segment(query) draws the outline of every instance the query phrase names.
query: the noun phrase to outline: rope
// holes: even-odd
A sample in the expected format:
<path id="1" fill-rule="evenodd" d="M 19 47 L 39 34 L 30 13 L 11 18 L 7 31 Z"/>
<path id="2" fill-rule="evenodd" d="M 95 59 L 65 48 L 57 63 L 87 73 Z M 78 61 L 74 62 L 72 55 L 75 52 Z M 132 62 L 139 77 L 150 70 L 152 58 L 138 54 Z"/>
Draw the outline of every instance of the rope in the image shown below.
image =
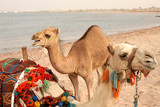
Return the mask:
<path id="1" fill-rule="evenodd" d="M 29 55 L 28 54 L 29 58 L 30 58 L 34 61 L 36 61 L 40 60 L 41 56 L 42 58 L 43 51 L 46 46 L 47 40 L 45 39 L 44 47 L 41 48 L 41 53 L 38 59 L 35 59 L 35 55 L 34 57 L 32 57 Z"/>
<path id="2" fill-rule="evenodd" d="M 29 54 L 28 57 L 34 61 L 36 61 L 40 60 L 41 56 L 42 56 L 44 47 L 40 49 L 42 50 L 39 51 L 41 51 L 40 55 L 36 60 L 35 56 L 31 57 Z"/>
<path id="3" fill-rule="evenodd" d="M 41 60 L 40 59 L 43 53 L 43 50 L 46 46 L 47 40 L 51 40 L 57 37 L 55 36 L 51 37 L 53 38 L 45 39 L 44 47 L 41 49 L 41 53 L 38 59 L 35 59 L 35 58 L 28 55 L 30 59 L 31 58 L 34 62 L 35 61 Z M 43 31 L 42 30 L 41 32 L 44 37 L 45 35 Z"/>
<path id="4" fill-rule="evenodd" d="M 138 107 L 138 100 L 139 96 L 138 91 L 138 83 L 139 79 L 140 79 L 138 75 L 139 71 L 136 73 L 135 72 L 136 82 L 135 88 L 136 90 L 136 94 L 134 96 L 134 101 L 133 104 L 134 102 L 134 107 Z"/>

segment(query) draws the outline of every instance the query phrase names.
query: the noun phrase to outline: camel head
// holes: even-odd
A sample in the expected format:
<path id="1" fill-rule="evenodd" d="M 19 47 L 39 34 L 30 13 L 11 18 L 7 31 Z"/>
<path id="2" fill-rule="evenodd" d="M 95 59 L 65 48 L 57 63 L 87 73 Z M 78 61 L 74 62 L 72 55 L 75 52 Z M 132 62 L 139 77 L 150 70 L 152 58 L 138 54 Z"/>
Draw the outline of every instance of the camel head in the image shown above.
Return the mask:
<path id="1" fill-rule="evenodd" d="M 45 29 L 37 33 L 36 33 L 32 36 L 32 40 L 34 40 L 34 43 L 31 45 L 35 46 L 39 46 L 46 47 L 48 46 L 56 40 L 58 40 L 55 38 L 59 38 L 58 37 L 60 30 L 59 28 L 55 29 L 54 27 L 50 27 L 50 28 Z"/>
<path id="2" fill-rule="evenodd" d="M 155 69 L 155 67 L 157 64 L 157 62 L 152 53 L 146 50 L 141 49 L 136 46 L 135 46 L 128 44 L 124 43 L 126 44 L 119 44 L 113 47 L 114 46 L 110 45 L 109 44 L 108 49 L 112 56 L 111 57 L 110 62 L 110 66 L 111 66 L 113 70 L 118 71 L 121 75 L 122 73 L 121 79 L 125 79 L 125 78 L 129 77 L 131 72 L 135 73 L 135 71 L 142 71 L 140 72 L 144 74 L 144 76 L 148 75 L 151 70 Z"/>

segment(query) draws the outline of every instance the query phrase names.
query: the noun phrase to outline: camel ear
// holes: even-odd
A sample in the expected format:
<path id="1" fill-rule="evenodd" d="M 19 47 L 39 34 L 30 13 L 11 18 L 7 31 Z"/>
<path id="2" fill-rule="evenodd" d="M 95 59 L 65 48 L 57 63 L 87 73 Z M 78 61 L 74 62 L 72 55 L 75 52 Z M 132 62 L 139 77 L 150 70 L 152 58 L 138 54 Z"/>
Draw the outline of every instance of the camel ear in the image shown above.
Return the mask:
<path id="1" fill-rule="evenodd" d="M 110 43 L 108 47 L 107 47 L 109 52 L 110 52 L 111 55 L 114 55 L 114 51 L 115 52 L 113 47 Z"/>
<path id="2" fill-rule="evenodd" d="M 57 31 L 57 36 L 60 32 L 60 28 L 58 27 L 56 31 Z"/>

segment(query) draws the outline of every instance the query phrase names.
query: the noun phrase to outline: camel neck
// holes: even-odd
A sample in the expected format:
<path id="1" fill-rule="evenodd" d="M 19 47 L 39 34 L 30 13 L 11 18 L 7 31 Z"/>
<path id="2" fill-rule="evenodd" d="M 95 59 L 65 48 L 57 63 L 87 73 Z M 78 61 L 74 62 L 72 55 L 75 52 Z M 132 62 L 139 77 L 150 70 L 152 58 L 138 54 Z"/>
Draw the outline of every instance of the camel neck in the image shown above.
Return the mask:
<path id="1" fill-rule="evenodd" d="M 46 48 L 48 51 L 50 61 L 55 70 L 59 72 L 59 73 L 66 74 L 72 73 L 74 72 L 73 68 L 73 64 L 71 64 L 72 62 L 72 60 L 70 56 L 64 57 L 64 56 L 61 51 L 60 49 L 59 40 L 58 40 L 54 42 L 55 43 L 51 45 Z"/>

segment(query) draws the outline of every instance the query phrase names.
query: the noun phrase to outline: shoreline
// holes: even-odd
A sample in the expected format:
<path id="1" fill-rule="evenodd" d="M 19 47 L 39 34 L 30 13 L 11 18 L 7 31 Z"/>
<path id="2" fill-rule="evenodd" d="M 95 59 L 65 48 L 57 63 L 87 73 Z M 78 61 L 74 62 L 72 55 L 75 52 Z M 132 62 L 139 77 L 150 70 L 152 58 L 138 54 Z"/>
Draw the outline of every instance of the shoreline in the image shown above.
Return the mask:
<path id="1" fill-rule="evenodd" d="M 160 63 L 160 26 L 156 26 L 149 28 L 139 29 L 132 31 L 115 34 L 108 35 L 107 38 L 114 44 L 112 45 L 119 43 L 125 43 L 125 41 L 129 42 L 130 44 L 135 45 L 141 48 L 146 49 L 152 52 L 155 56 L 158 62 Z M 160 86 L 160 65 L 158 65 L 155 70 L 151 72 L 147 79 L 143 78 L 138 84 L 139 89 L 138 91 L 140 96 L 138 104 L 141 107 L 152 107 L 152 106 L 156 107 L 160 107 L 160 101 L 159 103 L 160 95 L 160 90 L 159 92 Z M 29 56 L 36 57 L 35 59 L 41 58 L 39 59 L 41 60 L 36 61 L 36 63 L 41 65 L 42 66 L 50 68 L 59 79 L 59 82 L 63 87 L 64 85 L 67 90 L 71 90 L 73 93 L 73 87 L 69 79 L 67 74 L 61 74 L 54 70 L 50 63 L 46 49 L 42 55 L 40 53 L 44 51 L 39 48 L 35 48 L 33 49 L 28 49 L 28 52 Z M 132 107 L 133 105 L 133 97 L 135 93 L 135 86 L 131 87 L 131 86 L 126 84 L 121 90 L 120 94 L 119 99 L 115 101 L 115 107 Z M 82 102 L 86 102 L 87 100 L 87 88 L 86 88 L 84 80 L 80 77 L 79 78 L 80 91 Z M 11 57 L 22 58 L 21 50 L 17 52 L 13 52 L 1 54 L 0 55 L 1 60 L 7 58 Z M 61 44 L 62 50 L 65 56 L 66 56 L 70 49 L 73 43 L 68 43 L 66 44 Z M 97 87 L 97 77 L 98 79 L 96 72 L 94 72 L 94 92 L 96 91 Z"/>
<path id="2" fill-rule="evenodd" d="M 155 26 L 143 28 L 132 30 L 131 30 L 120 32 L 115 33 L 111 34 L 106 34 L 106 37 L 110 39 L 114 38 L 112 37 L 115 36 L 119 36 L 117 37 L 124 35 L 130 34 L 136 32 L 140 32 L 145 30 L 149 30 L 153 29 L 158 28 L 160 27 L 160 25 L 156 25 L 158 26 Z M 1 56 L 2 55 L 13 53 L 16 52 L 14 53 L 19 53 L 22 51 L 16 50 L 14 51 L 7 52 L 1 53 L 0 54 L 0 58 Z M 63 46 L 70 44 L 69 45 L 73 44 L 76 40 L 75 41 L 71 42 L 73 41 L 68 41 L 63 43 L 63 40 L 62 43 L 59 44 Z M 34 48 L 29 48 L 27 49 L 31 51 L 38 48 L 39 50 L 40 47 L 35 48 L 37 47 L 32 47 Z M 79 39 L 78 37 L 77 41 Z M 23 45 L 22 47 L 24 47 Z"/>
<path id="3" fill-rule="evenodd" d="M 121 8 L 123 9 L 82 9 L 66 10 L 36 10 L 32 11 L 28 10 L 19 10 L 7 11 L 3 10 L 5 11 L 0 11 L 0 13 L 160 13 L 160 8 L 137 8 L 129 9 L 125 9 Z"/>

